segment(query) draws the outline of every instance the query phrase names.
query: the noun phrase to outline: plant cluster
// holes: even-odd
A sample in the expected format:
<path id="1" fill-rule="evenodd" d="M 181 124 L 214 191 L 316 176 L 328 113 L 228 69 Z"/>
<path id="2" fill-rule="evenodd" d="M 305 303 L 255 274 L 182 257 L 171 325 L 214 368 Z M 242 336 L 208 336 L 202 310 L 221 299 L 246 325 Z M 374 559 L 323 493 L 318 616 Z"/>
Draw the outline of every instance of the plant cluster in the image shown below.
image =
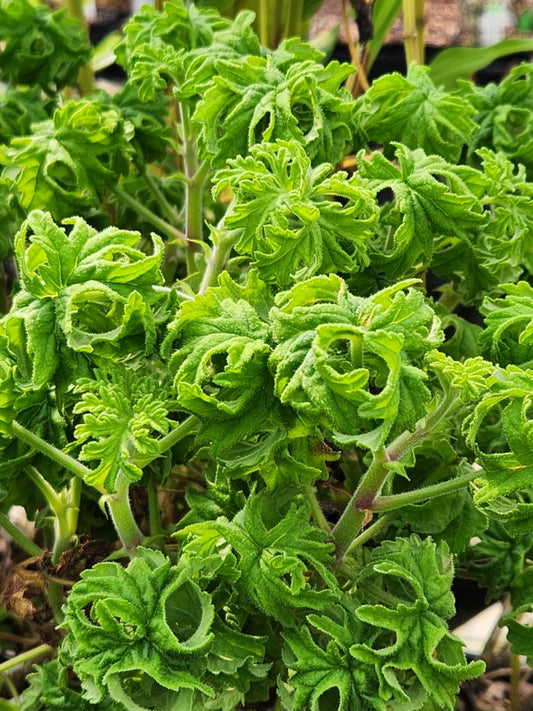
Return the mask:
<path id="1" fill-rule="evenodd" d="M 510 591 L 513 610 L 505 618 L 514 652 L 533 658 L 533 631 L 519 617 L 533 606 L 533 462 L 533 65 L 520 65 L 500 84 L 481 88 L 465 81 L 452 93 L 436 88 L 424 66 L 380 78 L 357 101 L 343 85 L 353 68 L 324 59 L 314 48 L 292 37 L 273 50 L 261 46 L 247 10 L 228 20 L 211 8 L 170 0 L 162 11 L 146 6 L 128 22 L 116 54 L 128 77 L 119 94 L 67 92 L 88 56 L 81 29 L 62 13 L 22 0 L 0 1 L 0 195 L 5 314 L 0 321 L 0 521 L 31 556 L 44 553 L 10 525 L 6 511 L 18 503 L 40 524 L 39 543 L 53 552 L 45 593 L 63 636 L 55 657 L 34 671 L 20 701 L 20 711 L 87 709 L 142 711 L 233 711 L 272 698 L 285 711 L 454 709 L 459 684 L 483 672 L 482 661 L 466 662 L 461 643 L 447 628 L 455 607 L 450 587 L 456 571 L 479 580 L 491 598 Z M 118 544 L 112 557 L 87 566 L 70 591 L 55 574 L 79 545 L 80 534 Z"/>

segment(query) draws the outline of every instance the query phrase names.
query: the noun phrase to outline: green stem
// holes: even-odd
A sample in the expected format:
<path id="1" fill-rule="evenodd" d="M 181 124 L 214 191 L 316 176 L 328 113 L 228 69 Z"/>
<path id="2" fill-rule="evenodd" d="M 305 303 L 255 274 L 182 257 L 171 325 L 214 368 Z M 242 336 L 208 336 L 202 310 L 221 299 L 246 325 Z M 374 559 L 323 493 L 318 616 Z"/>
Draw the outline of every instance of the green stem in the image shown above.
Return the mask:
<path id="1" fill-rule="evenodd" d="M 54 527 L 54 531 L 55 535 L 53 548 L 52 561 L 55 565 L 59 564 L 62 554 L 71 548 L 75 533 L 71 528 L 69 512 L 69 506 L 59 513 L 54 512 L 56 515 Z"/>
<path id="2" fill-rule="evenodd" d="M 346 557 L 352 553 L 355 549 L 370 540 L 390 523 L 391 517 L 384 515 L 379 518 L 366 528 L 365 527 L 364 531 L 354 538 L 343 556 Z"/>
<path id="3" fill-rule="evenodd" d="M 419 420 L 413 432 L 407 430 L 400 435 L 387 447 L 383 447 L 375 453 L 371 465 L 362 477 L 358 486 L 332 533 L 336 546 L 338 558 L 342 558 L 354 538 L 360 530 L 369 510 L 374 510 L 375 501 L 391 472 L 391 464 L 399 461 L 408 453 L 414 449 L 450 412 L 458 403 L 457 397 L 448 392 L 431 414 Z"/>
<path id="4" fill-rule="evenodd" d="M 79 92 L 82 96 L 91 93 L 94 88 L 94 72 L 90 62 L 80 68 L 78 76 L 78 88 Z M 83 0 L 66 0 L 67 12 L 70 16 L 77 19 L 87 31 L 87 23 L 83 7 Z M 87 45 L 89 45 L 89 37 L 87 32 Z"/>
<path id="5" fill-rule="evenodd" d="M 404 44 L 407 68 L 413 61 L 419 64 L 424 64 L 424 2 L 419 0 L 403 0 Z"/>
<path id="6" fill-rule="evenodd" d="M 293 37 L 299 37 L 300 35 L 303 11 L 303 0 L 288 0 L 286 4 L 286 11 L 283 35 L 284 38 Z"/>
<path id="7" fill-rule="evenodd" d="M 189 107 L 180 102 L 179 109 L 182 131 L 182 145 L 185 174 L 187 178 L 185 204 L 186 235 L 190 246 L 190 252 L 194 252 L 196 248 L 195 243 L 203 241 L 203 187 L 210 167 L 206 160 L 199 165 L 197 157 L 197 142 L 198 136 L 191 120 Z M 189 269 L 195 269 L 194 255 L 190 253 L 188 262 Z"/>
<path id="8" fill-rule="evenodd" d="M 199 421 L 196 417 L 191 415 L 158 441 L 158 450 L 157 454 L 149 457 L 145 457 L 139 456 L 134 459 L 134 464 L 141 468 L 145 467 L 163 454 L 184 438 L 193 432 L 197 428 Z"/>
<path id="9" fill-rule="evenodd" d="M 161 218 L 128 193 L 119 185 L 115 185 L 111 190 L 118 197 L 140 215 L 153 224 L 153 226 L 181 247 L 187 247 L 188 243 L 186 235 L 176 228 Z"/>
<path id="10" fill-rule="evenodd" d="M 264 47 L 269 47 L 268 17 L 269 13 L 268 0 L 259 0 L 258 17 L 259 32 L 258 33 L 261 45 Z"/>
<path id="11" fill-rule="evenodd" d="M 203 226 L 204 222 L 203 207 L 204 186 L 209 170 L 209 165 L 206 160 L 199 166 L 194 174 L 190 178 L 186 188 L 186 208 L 185 212 L 186 228 L 186 233 L 189 244 L 189 249 L 187 255 L 187 261 L 189 274 L 196 272 L 196 264 L 194 258 L 194 253 L 196 250 L 196 244 L 203 241 Z M 196 147 L 196 142 L 193 147 L 189 149 L 195 151 Z"/>
<path id="12" fill-rule="evenodd" d="M 81 479 L 74 477 L 70 489 L 64 494 L 58 495 L 55 491 L 34 466 L 27 466 L 24 471 L 44 495 L 55 516 L 54 527 L 54 542 L 52 562 L 57 565 L 63 552 L 70 548 L 76 532 L 79 508 L 79 500 L 81 493 Z"/>
<path id="13" fill-rule="evenodd" d="M 462 303 L 462 299 L 460 295 L 455 291 L 452 284 L 450 283 L 440 286 L 438 290 L 442 293 L 438 300 L 438 304 L 443 306 L 447 309 L 449 313 L 452 313 L 459 304 Z"/>
<path id="14" fill-rule="evenodd" d="M 142 177 L 145 183 L 152 194 L 154 196 L 170 224 L 177 228 L 179 223 L 177 212 L 169 202 L 157 183 L 153 176 L 146 168 L 142 173 Z"/>
<path id="15" fill-rule="evenodd" d="M 53 488 L 40 473 L 35 467 L 30 465 L 30 466 L 25 467 L 25 472 L 32 482 L 41 492 L 47 501 L 50 507 L 54 513 L 61 511 L 64 502 L 62 501 Z"/>
<path id="16" fill-rule="evenodd" d="M 130 480 L 126 477 L 122 471 L 119 471 L 115 484 L 116 489 L 115 493 L 104 496 L 103 499 L 107 506 L 111 517 L 123 546 L 129 554 L 134 554 L 136 548 L 143 542 L 144 538 L 134 518 L 131 506 L 129 495 Z"/>
<path id="17" fill-rule="evenodd" d="M 82 487 L 83 482 L 81 478 L 75 476 L 70 480 L 69 501 L 69 506 L 67 512 L 69 522 L 69 526 L 74 536 L 77 529 L 79 516 Z"/>
<path id="18" fill-rule="evenodd" d="M 39 657 L 54 652 L 53 647 L 47 644 L 41 644 L 41 645 L 20 654 L 0 664 L 0 675 L 8 671 L 8 670 L 26 662 L 31 661 Z"/>
<path id="19" fill-rule="evenodd" d="M 321 508 L 313 486 L 309 484 L 304 487 L 304 489 L 306 496 L 311 508 L 312 514 L 316 524 L 329 535 L 331 531 L 330 526 L 323 513 Z"/>
<path id="20" fill-rule="evenodd" d="M 219 275 L 223 272 L 229 255 L 238 238 L 238 234 L 236 230 L 227 231 L 221 230 L 217 233 L 218 241 L 213 247 L 209 257 L 199 290 L 199 294 L 205 294 L 206 290 L 211 286 L 215 286 L 218 280 Z"/>
<path id="21" fill-rule="evenodd" d="M 35 557 L 43 555 L 44 551 L 36 544 L 24 535 L 9 519 L 7 515 L 0 511 L 0 527 L 4 529 L 13 539 L 19 546 L 22 549 L 31 557 Z"/>
<path id="22" fill-rule="evenodd" d="M 16 421 L 13 421 L 12 426 L 13 433 L 21 440 L 25 442 L 35 449 L 48 457 L 65 468 L 73 474 L 83 479 L 93 475 L 92 470 L 47 442 L 37 435 L 27 429 Z M 105 493 L 101 489 L 99 493 Z"/>
<path id="23" fill-rule="evenodd" d="M 441 482 L 414 490 L 395 495 L 387 496 L 378 496 L 372 507 L 374 511 L 391 511 L 404 506 L 414 504 L 460 490 L 466 486 L 474 479 L 479 477 L 479 471 L 475 471 L 459 476 L 454 479 Z"/>

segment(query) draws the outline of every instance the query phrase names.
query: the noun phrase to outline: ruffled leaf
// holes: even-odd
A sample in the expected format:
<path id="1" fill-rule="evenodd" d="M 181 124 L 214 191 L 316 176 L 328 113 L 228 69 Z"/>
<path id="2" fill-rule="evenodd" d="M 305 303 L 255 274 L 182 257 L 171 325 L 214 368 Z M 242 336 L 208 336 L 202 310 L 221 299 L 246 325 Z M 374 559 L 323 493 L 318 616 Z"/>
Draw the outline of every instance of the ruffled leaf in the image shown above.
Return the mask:
<path id="1" fill-rule="evenodd" d="M 91 51 L 87 42 L 86 30 L 78 20 L 68 15 L 65 7 L 54 11 L 44 4 L 35 4 L 25 0 L 3 0 L 0 4 L 0 79 L 8 84 L 38 85 L 49 94 L 69 85 L 76 86 L 79 69 L 89 60 Z"/>
<path id="2" fill-rule="evenodd" d="M 261 276 L 267 281 L 287 286 L 295 279 L 306 278 L 318 273 L 357 271 L 368 264 L 366 245 L 377 211 L 370 192 L 350 182 L 344 172 L 333 173 L 333 166 L 325 164 L 313 168 L 303 146 L 295 142 L 279 141 L 275 144 L 261 144 L 250 149 L 250 155 L 229 162 L 231 167 L 219 171 L 215 177 L 217 193 L 227 186 L 232 188 L 235 200 L 225 218 L 227 228 L 237 229 L 238 241 L 235 248 L 239 253 L 250 255 Z"/>
<path id="3" fill-rule="evenodd" d="M 148 256 L 136 248 L 139 234 L 111 228 L 98 232 L 80 218 L 73 218 L 64 222 L 70 231 L 55 224 L 48 213 L 33 211 L 17 235 L 15 248 L 21 277 L 21 289 L 13 300 L 13 307 L 3 322 L 9 348 L 20 361 L 19 374 L 32 379 L 34 385 L 39 386 L 53 379 L 61 361 L 68 367 L 73 367 L 73 352 L 92 354 L 96 348 L 100 359 L 117 357 L 126 343 L 135 350 L 150 352 L 155 343 L 156 321 L 152 308 L 167 300 L 167 295 L 153 287 L 162 282 L 159 266 L 162 258 L 162 241 L 154 236 L 154 253 Z M 29 368 L 24 369 L 25 360 L 29 360 Z"/>
<path id="4" fill-rule="evenodd" d="M 477 228 L 487 220 L 480 198 L 483 193 L 486 180 L 480 172 L 465 166 L 454 166 L 438 156 L 428 155 L 420 148 L 413 150 L 398 143 L 395 152 L 396 163 L 392 163 L 377 151 L 372 153 L 369 159 L 365 160 L 362 152 L 357 156 L 358 174 L 363 186 L 379 194 L 388 187 L 394 194 L 394 199 L 382 207 L 379 223 L 379 239 L 369 248 L 371 263 L 385 270 L 390 278 L 410 273 L 417 264 L 427 265 L 431 261 L 439 236 L 464 237 L 470 229 Z"/>
<path id="5" fill-rule="evenodd" d="M 143 471 L 134 463 L 135 455 L 147 455 L 152 458 L 158 456 L 157 436 L 166 434 L 169 428 L 168 411 L 172 405 L 168 398 L 166 390 L 160 378 L 124 366 L 115 368 L 109 373 L 95 371 L 96 379 L 78 379 L 74 391 L 80 398 L 73 408 L 73 413 L 83 415 L 83 422 L 76 426 L 74 434 L 78 445 L 82 445 L 79 457 L 82 461 L 100 462 L 85 482 L 102 491 L 113 492 L 119 471 L 132 481 L 140 480 Z"/>
<path id="6" fill-rule="evenodd" d="M 134 133 L 133 127 L 114 106 L 106 105 L 95 99 L 81 99 L 66 104 L 56 110 L 52 119 L 35 125 L 31 135 L 13 138 L 8 147 L 0 148 L 0 161 L 6 165 L 5 172 L 14 182 L 21 206 L 27 211 L 38 209 L 49 210 L 57 221 L 93 206 L 99 206 L 105 189 L 116 183 L 120 175 L 128 173 L 129 167 L 129 157 L 132 152 L 129 142 Z"/>
<path id="7" fill-rule="evenodd" d="M 281 518 L 274 518 L 276 501 L 275 495 L 264 491 L 250 497 L 244 509 L 231 522 L 220 518 L 213 522 L 194 524 L 175 534 L 182 538 L 190 534 L 204 541 L 204 554 L 216 545 L 218 537 L 224 539 L 232 548 L 238 559 L 241 575 L 236 584 L 244 599 L 251 599 L 258 608 L 288 627 L 294 626 L 296 612 L 301 609 L 322 610 L 335 599 L 336 580 L 330 571 L 332 544 L 326 542 L 324 532 L 309 523 L 310 512 L 308 507 L 300 501 L 295 501 Z M 319 580 L 332 588 L 320 589 Z"/>
<path id="8" fill-rule="evenodd" d="M 412 63 L 406 77 L 395 72 L 381 77 L 374 81 L 369 90 L 356 102 L 356 141 L 358 145 L 372 141 L 382 144 L 386 147 L 385 153 L 391 153 L 391 143 L 399 142 L 412 149 L 421 148 L 427 154 L 435 154 L 455 163 L 459 158 L 464 145 L 468 145 L 477 127 L 471 117 L 477 112 L 467 100 L 438 89 L 429 77 L 429 68 Z"/>
<path id="9" fill-rule="evenodd" d="M 201 140 L 206 153 L 215 167 L 222 167 L 227 159 L 248 153 L 250 147 L 263 141 L 295 140 L 303 145 L 313 165 L 327 162 L 335 164 L 343 157 L 345 146 L 351 137 L 353 104 L 349 91 L 338 88 L 352 70 L 350 66 L 332 62 L 325 68 L 317 60 L 319 55 L 299 61 L 300 46 L 289 40 L 265 57 L 249 56 L 238 61 L 222 61 L 217 64 L 218 75 L 197 106 L 194 118 L 202 127 Z"/>
<path id="10" fill-rule="evenodd" d="M 367 299 L 351 296 L 340 277 L 317 277 L 277 296 L 277 306 L 270 312 L 277 345 L 269 361 L 275 374 L 275 391 L 280 400 L 311 420 L 317 421 L 339 435 L 350 435 L 355 438 L 361 433 L 375 429 L 375 443 L 383 442 L 391 431 L 412 426 L 423 415 L 430 394 L 424 383 L 426 376 L 415 364 L 420 355 L 440 341 L 438 322 L 432 310 L 425 302 L 421 293 L 413 289 L 403 292 L 412 282 L 402 282 Z M 408 402 L 409 393 L 414 396 Z"/>
<path id="11" fill-rule="evenodd" d="M 107 694 L 121 703 L 130 698 L 130 708 L 147 708 L 136 704 L 133 698 L 137 684 L 143 684 L 143 676 L 150 677 L 157 686 L 172 691 L 197 690 L 208 696 L 214 696 L 214 691 L 200 679 L 205 669 L 204 653 L 213 641 L 212 627 L 214 612 L 209 595 L 201 590 L 184 572 L 180 574 L 159 551 L 139 549 L 139 555 L 125 568 L 114 562 L 99 563 L 82 573 L 82 580 L 75 584 L 68 599 L 62 626 L 69 631 L 67 653 L 85 692 L 83 697 L 92 702 L 100 702 Z"/>
<path id="12" fill-rule="evenodd" d="M 485 668 L 482 662 L 467 664 L 462 650 L 463 642 L 449 633 L 445 620 L 454 614 L 454 603 L 450 587 L 453 577 L 453 564 L 446 545 L 441 543 L 438 547 L 429 539 L 422 541 L 415 535 L 408 539 L 399 539 L 382 544 L 374 553 L 368 567 L 363 570 L 359 578 L 359 586 L 366 599 L 380 599 L 380 590 L 386 590 L 387 605 L 376 602 L 362 605 L 355 610 L 359 619 L 382 631 L 369 643 L 354 643 L 350 651 L 355 658 L 367 664 L 374 664 L 380 683 L 380 696 L 402 695 L 402 688 L 417 684 L 444 709 L 455 709 L 456 696 L 460 682 L 478 675 Z M 406 703 L 410 698 L 403 692 Z M 412 676 L 411 684 L 406 680 Z"/>

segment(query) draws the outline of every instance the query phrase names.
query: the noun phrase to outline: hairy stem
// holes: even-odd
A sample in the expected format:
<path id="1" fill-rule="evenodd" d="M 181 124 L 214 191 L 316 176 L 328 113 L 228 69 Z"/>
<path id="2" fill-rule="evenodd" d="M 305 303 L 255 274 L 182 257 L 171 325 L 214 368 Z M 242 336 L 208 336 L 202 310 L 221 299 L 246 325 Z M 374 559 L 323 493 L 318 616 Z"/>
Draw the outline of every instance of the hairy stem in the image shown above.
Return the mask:
<path id="1" fill-rule="evenodd" d="M 219 276 L 223 271 L 230 253 L 237 240 L 237 233 L 234 229 L 229 231 L 221 230 L 216 233 L 217 239 L 217 243 L 214 245 L 209 257 L 199 290 L 199 294 L 205 294 L 206 290 L 211 286 L 215 286 Z"/>
<path id="2" fill-rule="evenodd" d="M 155 180 L 153 175 L 149 171 L 145 169 L 142 173 L 143 180 L 152 194 L 154 196 L 170 224 L 177 228 L 179 223 L 177 212 L 169 202 Z"/>
<path id="3" fill-rule="evenodd" d="M 194 254 L 197 249 L 196 244 L 203 240 L 203 194 L 205 181 L 209 170 L 209 164 L 205 161 L 199 165 L 197 157 L 197 147 L 198 133 L 191 120 L 189 107 L 183 104 L 179 104 L 179 110 L 181 126 L 181 133 L 184 167 L 187 180 L 186 185 L 185 208 L 186 235 L 188 248 L 187 257 L 187 263 L 189 274 L 195 273 L 196 269 Z"/>
<path id="4" fill-rule="evenodd" d="M 143 542 L 144 538 L 136 522 L 131 509 L 131 504 L 129 494 L 130 480 L 126 477 L 122 471 L 119 471 L 115 482 L 116 489 L 115 493 L 104 496 L 103 499 L 108 509 L 109 513 L 119 537 L 126 551 L 131 555 L 135 554 L 135 549 Z"/>
<path id="5" fill-rule="evenodd" d="M 375 535 L 388 526 L 392 516 L 383 515 L 376 520 L 353 539 L 344 556 L 345 557 L 351 554 L 356 548 L 373 539 Z"/>
<path id="6" fill-rule="evenodd" d="M 479 476 L 479 471 L 473 471 L 457 477 L 453 479 L 427 486 L 414 490 L 395 495 L 387 496 L 378 496 L 375 501 L 372 507 L 373 511 L 390 511 L 404 506 L 418 503 L 450 493 L 457 491 L 468 485 L 471 481 Z"/>
<path id="7" fill-rule="evenodd" d="M 311 508 L 313 518 L 319 527 L 328 534 L 331 532 L 330 526 L 323 513 L 318 500 L 315 489 L 312 485 L 308 484 L 303 488 Z"/>
<path id="8" fill-rule="evenodd" d="M 51 486 L 34 466 L 26 466 L 25 471 L 33 483 L 43 494 L 54 514 L 54 541 L 52 562 L 57 565 L 63 553 L 71 547 L 76 532 L 79 509 L 79 503 L 81 492 L 81 479 L 75 476 L 71 483 L 71 487 L 65 492 L 58 495 Z"/>
<path id="9" fill-rule="evenodd" d="M 193 433 L 198 426 L 199 420 L 195 416 L 191 415 L 158 441 L 158 454 L 146 457 L 139 454 L 133 461 L 135 465 L 141 468 L 145 467 L 170 449 L 176 444 L 187 436 Z"/>
<path id="10" fill-rule="evenodd" d="M 19 546 L 23 550 L 31 557 L 41 556 L 44 552 L 40 547 L 22 533 L 10 520 L 6 514 L 0 511 L 0 528 L 3 528 Z"/>
<path id="11" fill-rule="evenodd" d="M 41 492 L 54 513 L 61 511 L 64 503 L 53 487 L 49 483 L 34 466 L 27 466 L 24 471 L 36 487 Z"/>
<path id="12" fill-rule="evenodd" d="M 112 192 L 141 216 L 148 220 L 155 228 L 167 236 L 171 240 L 181 247 L 187 247 L 188 243 L 186 235 L 175 227 L 161 218 L 152 211 L 137 200 L 126 191 L 120 185 L 116 185 L 112 188 Z"/>
<path id="13" fill-rule="evenodd" d="M 35 449 L 48 457 L 65 468 L 73 474 L 83 479 L 92 475 L 92 470 L 82 464 L 72 457 L 50 444 L 34 433 L 30 431 L 16 421 L 13 421 L 12 426 L 13 433 L 21 440 L 25 442 Z M 102 489 L 99 493 L 105 493 Z"/>
<path id="14" fill-rule="evenodd" d="M 373 460 L 370 466 L 363 476 L 356 490 L 338 522 L 333 530 L 333 536 L 336 546 L 338 558 L 342 558 L 354 539 L 358 534 L 369 512 L 375 510 L 375 502 L 392 470 L 392 464 L 401 460 L 405 455 L 411 451 L 444 419 L 457 404 L 457 396 L 448 393 L 432 413 L 418 421 L 413 432 L 405 431 L 386 447 L 383 447 L 374 453 Z"/>

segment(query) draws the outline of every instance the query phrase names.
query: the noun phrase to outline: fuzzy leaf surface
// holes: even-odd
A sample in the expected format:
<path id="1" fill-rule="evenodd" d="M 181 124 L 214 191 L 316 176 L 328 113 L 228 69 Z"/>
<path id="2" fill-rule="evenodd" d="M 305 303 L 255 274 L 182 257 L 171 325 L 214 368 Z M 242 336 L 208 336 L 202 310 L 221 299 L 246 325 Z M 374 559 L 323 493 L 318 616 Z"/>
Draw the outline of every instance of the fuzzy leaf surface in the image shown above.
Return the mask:
<path id="1" fill-rule="evenodd" d="M 438 89 L 429 76 L 429 68 L 412 63 L 406 77 L 396 72 L 378 78 L 358 101 L 356 105 L 356 143 L 358 147 L 369 140 L 385 145 L 385 153 L 391 152 L 391 143 L 399 142 L 412 149 L 421 148 L 427 154 L 436 154 L 451 162 L 455 162 L 459 159 L 462 148 L 469 143 L 477 127 L 472 117 L 476 112 L 467 100 Z"/>
<path id="2" fill-rule="evenodd" d="M 382 634 L 370 643 L 357 643 L 351 647 L 351 654 L 357 659 L 368 664 L 374 664 L 380 681 L 380 695 L 385 698 L 390 694 L 401 694 L 406 674 L 414 677 L 411 683 L 420 684 L 429 696 L 444 709 L 455 709 L 456 695 L 460 682 L 478 675 L 485 668 L 482 662 L 467 664 L 463 654 L 461 640 L 449 633 L 445 620 L 454 614 L 454 602 L 450 587 L 453 576 L 453 564 L 445 544 L 435 545 L 430 539 L 422 540 L 413 535 L 409 538 L 385 542 L 373 553 L 372 560 L 360 575 L 359 586 L 364 597 L 371 600 L 375 594 L 376 604 L 362 604 L 356 612 L 359 619 L 379 629 L 390 630 L 388 634 Z M 379 602 L 381 589 L 387 593 L 384 597 L 386 604 Z"/>
<path id="3" fill-rule="evenodd" d="M 0 80 L 12 85 L 38 85 L 49 94 L 66 86 L 77 84 L 78 70 L 91 58 L 85 29 L 77 19 L 69 17 L 64 7 L 54 11 L 44 4 L 35 4 L 25 0 L 3 0 L 0 4 Z"/>
<path id="4" fill-rule="evenodd" d="M 379 239 L 369 250 L 371 261 L 377 265 L 383 265 L 389 275 L 398 277 L 412 272 L 413 266 L 419 263 L 429 264 L 437 244 L 436 238 L 443 235 L 464 236 L 468 229 L 479 227 L 486 220 L 480 199 L 486 181 L 480 172 L 466 166 L 455 166 L 438 156 L 428 155 L 420 148 L 412 149 L 397 143 L 395 153 L 396 163 L 389 161 L 380 152 L 373 152 L 368 160 L 364 160 L 362 151 L 357 158 L 358 174 L 363 185 L 377 194 L 387 188 L 393 191 L 394 199 L 382 207 L 379 222 Z"/>
<path id="5" fill-rule="evenodd" d="M 107 694 L 119 701 L 125 701 L 134 687 L 135 677 L 147 675 L 161 688 L 175 691 L 195 689 L 214 697 L 214 691 L 197 677 L 203 672 L 203 663 L 195 664 L 195 657 L 202 655 L 213 639 L 212 627 L 214 612 L 209 596 L 184 574 L 180 574 L 159 551 L 139 549 L 139 555 L 125 568 L 114 562 L 99 563 L 82 573 L 82 580 L 75 585 L 68 599 L 63 627 L 69 631 L 67 650 L 75 672 L 81 680 L 85 698 L 93 703 L 101 701 Z M 137 706 L 131 698 L 130 708 L 146 708 Z M 89 613 L 84 611 L 89 604 Z"/>
<path id="6" fill-rule="evenodd" d="M 4 175 L 14 181 L 21 206 L 27 211 L 38 209 L 51 211 L 55 219 L 60 220 L 90 207 L 99 205 L 105 188 L 114 185 L 121 174 L 127 174 L 129 167 L 129 157 L 132 152 L 129 142 L 135 132 L 133 126 L 123 118 L 117 108 L 94 99 L 82 99 L 69 102 L 55 111 L 53 118 L 35 125 L 30 135 L 13 138 L 8 147 L 0 147 L 0 162 L 5 165 Z"/>
<path id="7" fill-rule="evenodd" d="M 115 357 L 126 342 L 131 348 L 149 351 L 153 348 L 156 334 L 156 321 L 151 307 L 167 298 L 166 294 L 155 290 L 153 285 L 162 283 L 159 267 L 162 256 L 162 240 L 153 236 L 154 252 L 148 256 L 137 248 L 139 234 L 111 228 L 98 232 L 79 217 L 66 220 L 63 227 L 56 225 L 48 212 L 34 211 L 29 216 L 16 237 L 15 249 L 20 273 L 21 287 L 14 300 L 12 310 L 4 317 L 3 328 L 8 340 L 8 348 L 19 359 L 19 371 L 39 386 L 53 379 L 62 358 L 66 367 L 72 362 L 72 351 L 92 354 L 97 346 L 98 358 Z"/>
<path id="8" fill-rule="evenodd" d="M 74 434 L 78 445 L 82 445 L 79 457 L 82 461 L 91 462 L 97 461 L 98 465 L 86 482 L 101 491 L 114 492 L 116 478 L 120 470 L 133 482 L 142 478 L 142 470 L 132 462 L 137 454 L 156 457 L 158 453 L 157 436 L 166 434 L 169 429 L 168 411 L 171 406 L 166 389 L 160 377 L 155 377 L 137 370 L 117 366 L 109 373 L 95 370 L 95 378 L 78 379 L 74 391 L 80 398 L 73 408 L 73 413 L 83 415 L 83 422 L 76 426 Z"/>
<path id="9" fill-rule="evenodd" d="M 231 522 L 220 518 L 215 521 L 190 525 L 177 534 L 180 538 L 193 534 L 213 547 L 221 536 L 232 548 L 239 561 L 240 578 L 236 583 L 244 599 L 250 598 L 256 606 L 288 627 L 294 626 L 297 610 L 322 610 L 335 599 L 334 591 L 337 587 L 335 579 L 330 571 L 332 544 L 326 542 L 324 532 L 309 523 L 310 512 L 307 506 L 300 501 L 293 503 L 281 518 L 275 518 L 272 526 L 272 505 L 275 501 L 271 493 L 264 491 L 249 498 L 245 508 Z M 316 583 L 321 579 L 328 587 L 321 589 Z"/>
<path id="10" fill-rule="evenodd" d="M 336 699 L 338 711 L 357 709 L 364 711 L 385 711 L 387 704 L 379 697 L 377 676 L 371 666 L 354 660 L 349 651 L 355 639 L 363 637 L 363 625 L 355 614 L 355 604 L 348 598 L 343 598 L 343 605 L 332 605 L 326 613 L 307 615 L 307 623 L 298 630 L 283 632 L 286 645 L 284 657 L 289 673 L 288 681 L 280 683 L 280 694 L 289 711 L 309 710 L 316 711 L 331 707 L 331 699 Z"/>
<path id="11" fill-rule="evenodd" d="M 201 126 L 201 142 L 214 167 L 222 167 L 228 158 L 247 154 L 250 147 L 263 141 L 294 140 L 304 145 L 313 165 L 326 162 L 335 164 L 341 160 L 347 142 L 351 138 L 353 105 L 349 93 L 338 87 L 352 70 L 349 66 L 332 62 L 325 68 L 316 60 L 321 56 L 308 50 L 305 59 L 297 55 L 303 54 L 300 44 L 290 40 L 265 57 L 249 56 L 239 61 L 220 61 L 217 65 L 218 74 L 196 108 L 194 118 Z"/>
<path id="12" fill-rule="evenodd" d="M 231 187 L 236 199 L 224 220 L 228 228 L 238 230 L 239 239 L 236 245 L 237 252 L 252 256 L 254 265 L 265 280 L 287 286 L 295 279 L 307 278 L 318 273 L 357 271 L 368 264 L 366 243 L 377 215 L 371 193 L 363 188 L 350 182 L 344 172 L 333 173 L 333 165 L 323 164 L 313 168 L 302 145 L 294 141 L 277 141 L 276 144 L 260 144 L 250 149 L 250 155 L 229 161 L 230 167 L 217 172 L 215 189 L 217 193 L 227 186 Z"/>
<path id="13" fill-rule="evenodd" d="M 425 383 L 426 376 L 416 364 L 423 353 L 439 343 L 441 338 L 437 318 L 419 291 L 407 288 L 414 282 L 403 282 L 382 291 L 367 299 L 353 296 L 339 277 L 332 275 L 328 277 L 316 277 L 278 295 L 271 317 L 277 345 L 269 361 L 275 375 L 275 391 L 281 402 L 339 434 L 356 437 L 363 432 L 368 433 L 367 440 L 377 446 L 394 429 L 410 427 L 422 416 L 430 396 Z"/>

